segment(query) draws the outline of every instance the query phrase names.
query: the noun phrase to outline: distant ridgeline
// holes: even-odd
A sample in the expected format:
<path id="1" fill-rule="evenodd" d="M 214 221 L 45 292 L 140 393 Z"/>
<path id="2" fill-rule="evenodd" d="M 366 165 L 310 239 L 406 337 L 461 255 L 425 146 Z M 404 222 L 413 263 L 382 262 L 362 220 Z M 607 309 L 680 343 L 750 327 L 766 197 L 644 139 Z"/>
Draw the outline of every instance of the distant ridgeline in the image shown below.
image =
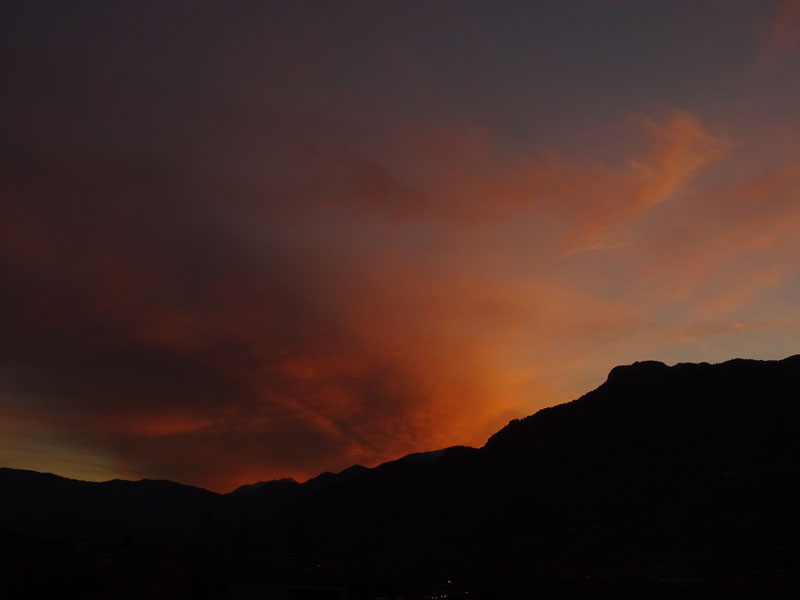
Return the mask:
<path id="1" fill-rule="evenodd" d="M 459 580 L 538 590 L 547 582 L 559 581 L 564 587 L 623 581 L 699 592 L 727 582 L 731 590 L 760 589 L 773 594 L 795 590 L 800 577 L 800 355 L 780 361 L 735 360 L 716 365 L 643 362 L 613 369 L 605 383 L 578 399 L 509 423 L 479 449 L 460 447 L 412 455 L 371 469 L 355 466 L 338 474 L 326 473 L 301 485 L 289 479 L 248 486 L 226 495 L 164 481 L 87 483 L 34 472 L 0 469 L 0 544 L 73 543 L 80 540 L 115 545 L 158 544 L 220 554 L 244 564 L 290 569 L 296 575 L 375 581 Z"/>

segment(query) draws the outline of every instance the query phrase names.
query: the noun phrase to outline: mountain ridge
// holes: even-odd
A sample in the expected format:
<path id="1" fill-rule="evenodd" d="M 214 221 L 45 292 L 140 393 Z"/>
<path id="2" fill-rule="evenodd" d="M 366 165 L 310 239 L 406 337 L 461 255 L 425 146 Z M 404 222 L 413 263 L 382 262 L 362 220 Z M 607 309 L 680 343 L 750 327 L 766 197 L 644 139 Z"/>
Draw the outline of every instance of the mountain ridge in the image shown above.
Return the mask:
<path id="1" fill-rule="evenodd" d="M 356 464 L 337 472 L 325 471 L 304 481 L 299 482 L 290 476 L 274 479 L 243 484 L 227 492 L 218 492 L 200 486 L 162 478 L 155 479 L 149 478 L 134 480 L 118 478 L 99 481 L 77 479 L 54 473 L 0 466 L 0 472 L 9 471 L 42 475 L 80 483 L 95 484 L 105 484 L 117 482 L 132 484 L 143 483 L 176 484 L 183 487 L 196 489 L 222 496 L 260 489 L 266 485 L 304 485 L 317 479 L 340 475 L 351 470 L 373 470 L 402 461 L 432 460 L 451 448 L 464 448 L 480 450 L 488 446 L 494 438 L 510 427 L 516 427 L 518 423 L 527 422 L 550 412 L 580 401 L 611 383 L 616 383 L 634 377 L 640 377 L 644 374 L 650 376 L 661 374 L 670 369 L 716 367 L 739 365 L 765 365 L 796 362 L 800 365 L 800 354 L 794 354 L 782 359 L 770 360 L 735 358 L 718 363 L 698 362 L 700 363 L 684 362 L 668 365 L 660 361 L 650 360 L 637 361 L 626 365 L 617 365 L 611 369 L 605 381 L 596 388 L 573 400 L 543 408 L 525 417 L 515 418 L 489 437 L 483 446 L 475 447 L 457 444 L 449 447 L 426 451 L 418 451 L 379 464 L 373 467 L 366 467 Z"/>
<path id="2" fill-rule="evenodd" d="M 800 559 L 800 354 L 778 361 L 733 360 L 715 364 L 641 362 L 614 368 L 601 385 L 576 399 L 509 422 L 478 448 L 456 446 L 426 453 L 417 453 L 370 468 L 354 466 L 335 474 L 325 473 L 301 483 L 278 480 L 244 492 L 221 494 L 168 482 L 77 482 L 56 476 L 16 475 L 17 479 L 44 481 L 44 489 L 9 485 L 9 469 L 0 470 L 0 530 L 51 540 L 91 539 L 107 543 L 162 544 L 238 556 L 245 568 L 268 564 L 277 572 L 307 579 L 320 568 L 332 578 L 418 581 L 419 577 L 501 582 L 517 587 L 559 576 L 580 583 L 599 578 L 644 581 L 656 587 L 666 581 L 698 581 L 701 588 L 715 581 L 788 582 L 800 589 Z"/>

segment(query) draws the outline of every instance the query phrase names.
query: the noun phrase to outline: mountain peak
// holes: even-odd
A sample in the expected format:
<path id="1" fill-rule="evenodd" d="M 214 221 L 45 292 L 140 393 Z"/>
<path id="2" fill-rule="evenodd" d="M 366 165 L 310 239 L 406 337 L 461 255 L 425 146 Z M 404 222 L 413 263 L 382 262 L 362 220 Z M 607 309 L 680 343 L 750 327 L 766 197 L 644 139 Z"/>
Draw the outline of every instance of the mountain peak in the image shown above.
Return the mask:
<path id="1" fill-rule="evenodd" d="M 608 373 L 607 382 L 616 382 L 625 379 L 636 378 L 634 379 L 648 378 L 662 373 L 670 368 L 663 362 L 651 360 L 645 361 L 638 361 L 628 365 L 622 365 L 616 366 Z"/>

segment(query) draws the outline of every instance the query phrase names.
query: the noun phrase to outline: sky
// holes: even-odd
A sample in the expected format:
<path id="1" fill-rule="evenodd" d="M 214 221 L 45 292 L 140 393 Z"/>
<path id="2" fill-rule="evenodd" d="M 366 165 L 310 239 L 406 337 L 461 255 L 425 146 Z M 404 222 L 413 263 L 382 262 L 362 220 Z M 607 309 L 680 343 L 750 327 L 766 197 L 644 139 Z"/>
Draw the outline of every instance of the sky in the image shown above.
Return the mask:
<path id="1" fill-rule="evenodd" d="M 509 420 L 576 397 L 602 383 L 611 367 L 639 360 L 718 362 L 739 356 L 775 360 L 800 351 L 800 0 L 672 0 L 283 2 L 35 1 L 4 2 L 0 17 L 0 466 L 34 469 L 87 480 L 165 478 L 225 492 L 243 483 L 289 476 L 300 480 L 357 463 L 370 466 L 414 452 L 459 444 L 480 446 Z"/>

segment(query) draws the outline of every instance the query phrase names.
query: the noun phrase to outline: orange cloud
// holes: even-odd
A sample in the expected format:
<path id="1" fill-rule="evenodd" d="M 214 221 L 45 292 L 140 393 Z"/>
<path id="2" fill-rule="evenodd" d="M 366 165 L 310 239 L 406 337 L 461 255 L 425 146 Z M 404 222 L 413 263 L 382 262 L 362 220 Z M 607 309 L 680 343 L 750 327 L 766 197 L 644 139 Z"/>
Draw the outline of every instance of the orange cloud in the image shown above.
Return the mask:
<path id="1" fill-rule="evenodd" d="M 727 319 L 761 291 L 781 289 L 787 272 L 768 263 L 783 252 L 796 220 L 794 167 L 730 176 L 731 145 L 685 111 L 667 110 L 656 117 L 631 119 L 638 143 L 613 149 L 626 160 L 576 160 L 560 152 L 512 153 L 482 134 L 405 129 L 378 143 L 355 139 L 345 152 L 326 147 L 285 157 L 274 171 L 306 172 L 307 179 L 255 178 L 215 192 L 231 201 L 207 206 L 173 198 L 164 205 L 130 204 L 123 216 L 102 214 L 103 199 L 116 191 L 111 181 L 129 182 L 131 198 L 140 196 L 125 170 L 110 162 L 97 188 L 77 186 L 83 201 L 100 213 L 99 223 L 78 224 L 74 238 L 61 225 L 76 219 L 68 205 L 50 209 L 52 220 L 34 218 L 45 186 L 58 187 L 63 171 L 19 189 L 30 201 L 2 222 L 5 265 L 13 264 L 17 248 L 33 258 L 7 278 L 27 301 L 5 306 L 15 318 L 7 339 L 15 348 L 14 374 L 22 388 L 35 380 L 52 380 L 70 414 L 69 428 L 117 458 L 122 472 L 179 479 L 224 490 L 252 479 L 291 475 L 298 479 L 357 463 L 373 464 L 411 452 L 461 443 L 479 445 L 508 419 L 575 396 L 600 382 L 610 366 L 681 348 L 703 359 L 702 343 L 739 332 Z M 32 403 L 28 412 L 67 418 L 44 399 Z M 738 268 L 742 255 L 759 263 Z M 51 289 L 60 290 L 54 307 Z"/>

